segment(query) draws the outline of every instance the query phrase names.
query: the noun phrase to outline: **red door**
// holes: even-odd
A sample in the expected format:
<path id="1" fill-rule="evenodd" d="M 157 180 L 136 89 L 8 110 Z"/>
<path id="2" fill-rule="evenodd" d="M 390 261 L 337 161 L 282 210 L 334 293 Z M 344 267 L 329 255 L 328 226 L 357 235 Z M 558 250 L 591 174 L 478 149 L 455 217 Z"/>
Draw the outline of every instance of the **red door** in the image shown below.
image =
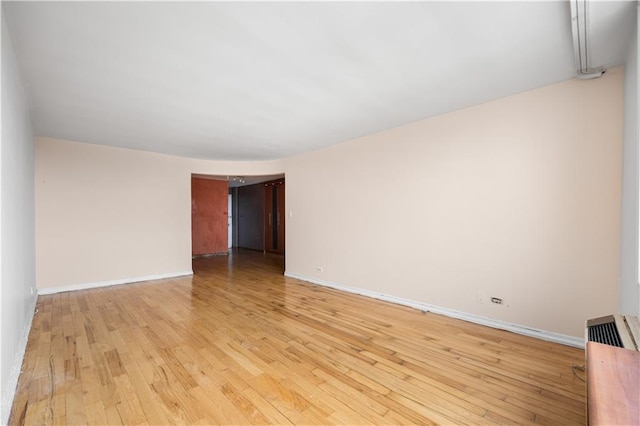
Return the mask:
<path id="1" fill-rule="evenodd" d="M 191 183 L 192 218 L 192 255 L 228 253 L 228 182 L 218 180 L 199 178 L 192 178 Z"/>

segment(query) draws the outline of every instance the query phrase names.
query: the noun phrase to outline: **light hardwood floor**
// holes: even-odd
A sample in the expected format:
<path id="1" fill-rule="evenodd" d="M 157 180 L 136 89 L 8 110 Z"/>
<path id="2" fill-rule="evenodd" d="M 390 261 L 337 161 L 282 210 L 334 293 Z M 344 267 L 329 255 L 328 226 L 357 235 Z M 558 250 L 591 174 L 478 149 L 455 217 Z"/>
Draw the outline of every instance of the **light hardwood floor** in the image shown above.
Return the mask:
<path id="1" fill-rule="evenodd" d="M 584 364 L 584 351 L 309 284 L 282 276 L 282 259 L 251 252 L 194 261 L 195 276 L 191 277 L 40 296 L 9 424 L 381 424 L 585 424 L 585 384 L 572 375 L 571 364 Z"/>

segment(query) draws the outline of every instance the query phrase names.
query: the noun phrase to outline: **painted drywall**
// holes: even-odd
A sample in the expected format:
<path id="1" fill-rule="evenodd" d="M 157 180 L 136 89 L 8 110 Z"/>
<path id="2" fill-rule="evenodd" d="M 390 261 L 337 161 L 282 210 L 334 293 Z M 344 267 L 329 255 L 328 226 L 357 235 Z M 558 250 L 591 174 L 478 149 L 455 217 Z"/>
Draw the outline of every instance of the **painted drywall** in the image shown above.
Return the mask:
<path id="1" fill-rule="evenodd" d="M 638 249 L 639 225 L 639 190 L 638 179 L 639 153 L 638 146 L 639 142 L 638 119 L 638 32 L 636 26 L 624 70 L 624 134 L 622 180 L 621 250 L 620 266 L 619 301 L 619 312 L 625 314 L 640 315 L 640 287 L 638 283 L 638 268 L 639 254 Z"/>
<path id="2" fill-rule="evenodd" d="M 191 270 L 190 211 L 190 177 L 187 173 L 183 161 L 169 156 L 38 138 L 36 145 L 36 193 L 37 283 L 39 288 L 56 287 Z"/>
<path id="3" fill-rule="evenodd" d="M 17 381 L 21 366 L 36 299 L 35 290 L 34 175 L 34 145 L 30 119 L 28 99 L 22 82 L 4 16 L 1 19 L 2 34 L 1 41 L 2 51 L 1 55 L 2 139 L 0 147 L 0 186 L 1 190 L 0 203 L 0 233 L 1 237 L 0 260 L 0 315 L 1 321 L 0 330 L 0 391 L 1 399 L 0 424 L 7 424 Z"/>
<path id="4" fill-rule="evenodd" d="M 263 184 L 257 184 L 237 188 L 237 198 L 238 212 L 237 216 L 238 230 L 238 247 L 264 251 L 264 202 L 265 190 Z"/>
<path id="5" fill-rule="evenodd" d="M 220 180 L 197 178 L 192 177 L 191 184 L 191 207 L 192 255 L 219 254 L 228 253 L 228 182 Z"/>
<path id="6" fill-rule="evenodd" d="M 384 294 L 572 336 L 583 336 L 585 319 L 617 311 L 620 238 L 622 120 L 622 69 L 612 69 L 600 79 L 589 81 L 568 81 L 422 121 L 289 159 L 287 163 L 287 273 Z M 502 306 L 487 302 L 490 296 L 504 299 Z M 479 294 L 485 303 L 478 303 Z"/>
<path id="7" fill-rule="evenodd" d="M 36 279 L 38 289 L 48 292 L 64 289 L 90 287 L 96 284 L 133 281 L 142 277 L 179 275 L 191 271 L 191 210 L 190 187 L 192 174 L 211 175 L 260 175 L 282 173 L 282 162 L 225 162 L 194 160 L 140 151 L 38 137 L 36 141 Z"/>

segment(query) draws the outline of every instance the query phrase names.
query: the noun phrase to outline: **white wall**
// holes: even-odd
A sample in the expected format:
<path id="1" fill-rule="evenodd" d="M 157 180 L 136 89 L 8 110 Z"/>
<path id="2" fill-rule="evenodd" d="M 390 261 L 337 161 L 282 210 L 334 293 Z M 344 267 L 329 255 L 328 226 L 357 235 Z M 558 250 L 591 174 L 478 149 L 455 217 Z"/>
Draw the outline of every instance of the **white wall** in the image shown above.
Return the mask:
<path id="1" fill-rule="evenodd" d="M 568 81 L 422 121 L 287 160 L 287 182 L 287 274 L 363 289 L 566 335 L 583 337 L 585 319 L 617 311 L 620 233 L 622 118 L 622 69 L 612 69 L 600 79 L 589 81 Z M 478 292 L 504 299 L 503 305 L 477 303 Z"/>
<path id="2" fill-rule="evenodd" d="M 35 302 L 35 292 L 30 291 L 35 285 L 34 252 L 34 184 L 33 137 L 30 122 L 28 104 L 5 20 L 3 15 L 2 20 L 2 62 L 1 67 L 2 77 L 2 138 L 0 152 L 1 181 L 0 222 L 1 245 L 0 266 L 1 334 L 0 381 L 2 400 L 0 416 L 0 423 L 5 424 L 8 419 L 26 344 Z"/>
<path id="3" fill-rule="evenodd" d="M 194 160 L 160 154 L 38 137 L 36 141 L 36 231 L 37 287 L 41 293 L 156 277 L 181 275 L 191 272 L 191 200 L 190 196 L 191 174 L 234 175 L 254 175 L 282 173 L 279 162 L 221 162 Z"/>
<path id="4" fill-rule="evenodd" d="M 639 155 L 638 146 L 639 142 L 638 121 L 638 33 L 636 25 L 624 71 L 624 132 L 623 165 L 622 187 L 621 248 L 620 280 L 619 287 L 619 312 L 625 314 L 640 315 L 640 287 L 638 283 L 638 268 L 639 254 L 638 249 L 639 221 L 639 192 L 638 177 Z"/>

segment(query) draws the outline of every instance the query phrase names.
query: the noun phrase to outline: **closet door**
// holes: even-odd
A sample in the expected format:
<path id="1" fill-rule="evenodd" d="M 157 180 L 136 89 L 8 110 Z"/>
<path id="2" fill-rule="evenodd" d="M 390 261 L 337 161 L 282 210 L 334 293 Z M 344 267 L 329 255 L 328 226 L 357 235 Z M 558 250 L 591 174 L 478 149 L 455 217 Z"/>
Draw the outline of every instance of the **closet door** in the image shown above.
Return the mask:
<path id="1" fill-rule="evenodd" d="M 274 185 L 265 185 L 265 194 L 264 201 L 265 199 L 264 218 L 264 252 L 273 252 L 274 238 L 273 239 L 274 223 L 274 214 L 273 201 Z"/>
<path id="2" fill-rule="evenodd" d="M 270 182 L 265 184 L 265 216 L 264 220 L 265 226 L 264 238 L 265 246 L 264 251 L 271 253 L 284 254 L 285 246 L 285 189 L 284 180 Z"/>
<path id="3" fill-rule="evenodd" d="M 277 204 L 276 222 L 277 230 L 277 247 L 275 251 L 280 254 L 284 254 L 285 244 L 285 183 L 280 184 L 275 186 L 277 192 L 276 196 Z"/>

